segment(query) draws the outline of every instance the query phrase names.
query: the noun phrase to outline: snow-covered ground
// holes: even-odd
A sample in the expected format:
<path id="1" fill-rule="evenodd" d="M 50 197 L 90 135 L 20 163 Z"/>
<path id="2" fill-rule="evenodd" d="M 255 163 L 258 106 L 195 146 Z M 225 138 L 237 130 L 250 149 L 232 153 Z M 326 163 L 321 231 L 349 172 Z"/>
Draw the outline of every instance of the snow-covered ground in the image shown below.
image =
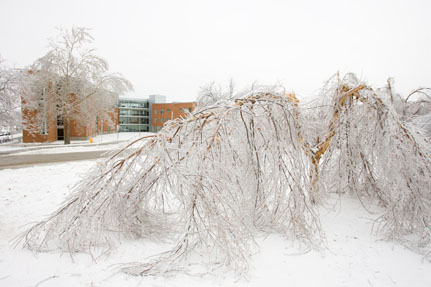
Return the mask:
<path id="1" fill-rule="evenodd" d="M 87 170 L 98 162 L 94 160 L 0 170 L 0 286 L 200 286 L 377 286 L 431 286 L 431 264 L 420 256 L 395 243 L 380 241 L 371 232 L 373 221 L 379 214 L 371 214 L 364 210 L 357 199 L 345 197 L 340 199 L 333 197 L 333 208 L 321 209 L 322 226 L 326 233 L 327 245 L 320 250 L 313 250 L 306 252 L 297 244 L 288 241 L 277 235 L 272 235 L 258 239 L 260 250 L 252 258 L 248 277 L 239 279 L 232 274 L 220 274 L 197 277 L 180 274 L 173 278 L 133 277 L 116 271 L 119 263 L 142 262 L 146 257 L 168 249 L 170 245 L 158 244 L 146 240 L 124 241 L 108 256 L 94 259 L 88 254 L 76 254 L 72 257 L 68 254 L 57 251 L 46 253 L 34 253 L 19 246 L 12 248 L 12 240 L 32 223 L 42 219 L 56 209 L 69 193 L 72 186 L 84 176 Z"/>

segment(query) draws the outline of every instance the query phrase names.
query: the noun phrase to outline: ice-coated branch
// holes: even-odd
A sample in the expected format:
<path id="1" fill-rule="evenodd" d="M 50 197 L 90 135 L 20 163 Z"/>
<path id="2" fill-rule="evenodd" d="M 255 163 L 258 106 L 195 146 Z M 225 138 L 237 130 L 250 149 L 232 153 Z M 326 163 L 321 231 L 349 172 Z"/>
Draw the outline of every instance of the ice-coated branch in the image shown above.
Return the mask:
<path id="1" fill-rule="evenodd" d="M 23 235 L 26 246 L 39 250 L 58 248 L 69 251 L 88 251 L 101 246 L 109 249 L 115 240 L 121 236 L 152 238 L 158 240 L 172 233 L 176 239 L 175 247 L 151 262 L 126 267 L 125 272 L 138 275 L 168 274 L 181 268 L 193 254 L 203 253 L 211 258 L 210 262 L 220 266 L 227 266 L 241 273 L 246 270 L 254 235 L 259 231 L 280 233 L 290 238 L 296 238 L 311 244 L 319 243 L 322 239 L 319 220 L 309 193 L 309 162 L 300 139 L 302 125 L 296 102 L 282 90 L 267 89 L 251 91 L 241 99 L 224 101 L 197 111 L 187 118 L 171 121 L 156 135 L 139 139 L 114 155 L 100 167 L 95 168 L 89 177 L 75 187 L 74 192 L 61 208 L 45 221 L 35 226 Z"/>
<path id="2" fill-rule="evenodd" d="M 431 231 L 429 223 L 431 219 L 431 156 L 430 147 L 423 136 L 416 131 L 414 126 L 403 120 L 403 116 L 396 111 L 390 94 L 382 90 L 375 90 L 359 82 L 354 76 L 350 75 L 333 86 L 332 92 L 333 98 L 332 115 L 327 126 L 328 137 L 317 145 L 316 160 L 323 158 L 321 163 L 316 171 L 321 177 L 318 182 L 329 191 L 336 191 L 340 192 L 351 191 L 356 193 L 362 199 L 375 200 L 384 207 L 385 212 L 381 217 L 379 226 L 389 239 L 395 239 L 415 245 L 429 246 L 431 238 Z M 321 158 L 317 156 L 322 151 Z"/>

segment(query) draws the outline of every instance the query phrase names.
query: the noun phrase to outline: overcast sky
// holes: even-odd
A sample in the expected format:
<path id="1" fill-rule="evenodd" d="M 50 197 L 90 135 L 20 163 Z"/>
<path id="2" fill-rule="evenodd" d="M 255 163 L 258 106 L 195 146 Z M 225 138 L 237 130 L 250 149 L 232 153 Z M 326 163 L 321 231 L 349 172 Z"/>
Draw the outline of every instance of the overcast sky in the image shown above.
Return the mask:
<path id="1" fill-rule="evenodd" d="M 316 94 L 326 79 L 338 71 L 342 73 L 353 72 L 374 86 L 384 86 L 388 77 L 395 78 L 395 89 L 403 95 L 420 86 L 431 87 L 431 0 L 360 0 L 356 1 L 338 0 L 315 1 L 249 0 L 220 0 L 216 1 L 194 0 L 165 1 L 161 0 L 123 1 L 57 0 L 0 0 L 0 54 L 9 66 L 25 67 L 48 51 L 48 38 L 55 36 L 58 32 L 55 27 L 69 28 L 74 25 L 91 28 L 98 55 L 108 60 L 111 72 L 120 72 L 133 83 L 136 91 L 128 96 L 146 97 L 151 94 L 161 94 L 167 96 L 167 101 L 191 101 L 195 99 L 201 86 L 213 81 L 225 85 L 230 78 L 234 79 L 238 87 L 242 88 L 256 81 L 262 84 L 282 83 L 288 90 L 295 91 L 301 98 Z"/>

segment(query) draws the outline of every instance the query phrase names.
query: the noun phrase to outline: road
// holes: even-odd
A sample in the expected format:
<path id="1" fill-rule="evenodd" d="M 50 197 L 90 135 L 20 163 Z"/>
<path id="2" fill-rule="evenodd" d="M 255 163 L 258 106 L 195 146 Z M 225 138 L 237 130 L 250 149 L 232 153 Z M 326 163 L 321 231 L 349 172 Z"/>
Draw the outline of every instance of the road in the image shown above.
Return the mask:
<path id="1" fill-rule="evenodd" d="M 107 152 L 107 150 L 99 150 L 95 151 L 73 152 L 62 153 L 44 154 L 24 154 L 2 155 L 0 157 L 0 169 L 15 168 L 22 167 L 28 165 L 32 165 L 50 163 L 72 161 L 83 160 L 87 160 L 101 158 L 103 154 Z"/>

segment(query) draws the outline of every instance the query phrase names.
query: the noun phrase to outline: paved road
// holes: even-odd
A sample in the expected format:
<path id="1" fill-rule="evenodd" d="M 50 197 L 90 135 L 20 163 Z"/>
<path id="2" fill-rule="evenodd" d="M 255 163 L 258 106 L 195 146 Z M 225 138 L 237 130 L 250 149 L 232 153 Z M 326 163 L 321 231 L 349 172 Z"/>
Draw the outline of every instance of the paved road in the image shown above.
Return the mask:
<path id="1" fill-rule="evenodd" d="M 87 160 L 101 158 L 103 154 L 107 152 L 107 150 L 99 150 L 95 151 L 75 152 L 62 153 L 46 154 L 30 154 L 0 155 L 0 169 L 12 168 L 16 168 L 21 167 L 27 165 L 32 165 L 48 163 L 61 162 L 83 160 Z"/>

